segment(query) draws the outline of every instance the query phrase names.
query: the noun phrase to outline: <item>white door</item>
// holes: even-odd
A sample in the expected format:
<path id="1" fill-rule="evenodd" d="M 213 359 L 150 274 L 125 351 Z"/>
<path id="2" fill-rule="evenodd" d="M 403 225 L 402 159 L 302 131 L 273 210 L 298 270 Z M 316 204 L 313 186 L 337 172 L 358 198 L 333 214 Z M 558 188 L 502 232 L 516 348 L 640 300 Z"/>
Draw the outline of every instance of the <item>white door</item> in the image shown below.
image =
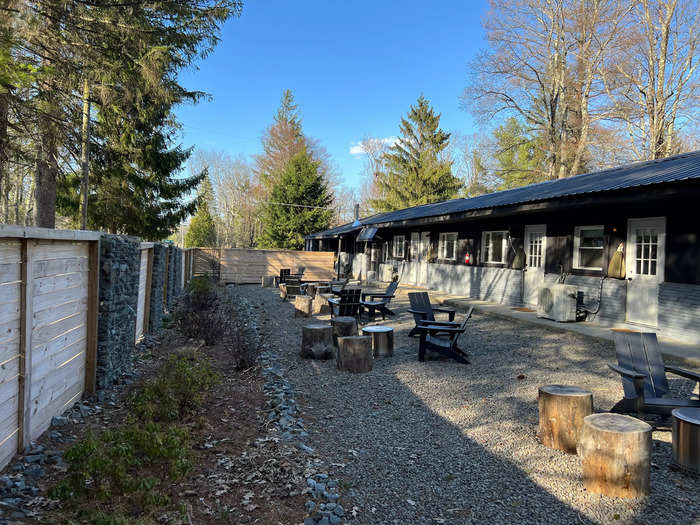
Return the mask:
<path id="1" fill-rule="evenodd" d="M 625 258 L 626 262 L 626 274 L 628 279 L 627 294 L 627 321 L 652 326 L 657 326 L 658 304 L 658 285 L 664 280 L 665 240 L 665 229 L 666 221 L 664 217 L 629 219 Z"/>
<path id="2" fill-rule="evenodd" d="M 408 281 L 412 284 L 417 284 L 417 277 L 419 261 L 420 245 L 420 232 L 411 232 L 410 253 L 410 261 L 409 266 L 410 270 L 408 276 Z"/>
<path id="3" fill-rule="evenodd" d="M 523 303 L 531 305 L 537 305 L 539 290 L 544 282 L 544 272 L 546 248 L 546 225 L 543 224 L 539 225 L 529 225 L 525 226 L 524 247 L 526 258 L 526 270 L 524 274 L 524 284 Z"/>
<path id="4" fill-rule="evenodd" d="M 421 232 L 420 243 L 419 259 L 417 280 L 416 284 L 419 286 L 427 286 L 428 276 L 428 254 L 430 243 L 430 232 Z"/>

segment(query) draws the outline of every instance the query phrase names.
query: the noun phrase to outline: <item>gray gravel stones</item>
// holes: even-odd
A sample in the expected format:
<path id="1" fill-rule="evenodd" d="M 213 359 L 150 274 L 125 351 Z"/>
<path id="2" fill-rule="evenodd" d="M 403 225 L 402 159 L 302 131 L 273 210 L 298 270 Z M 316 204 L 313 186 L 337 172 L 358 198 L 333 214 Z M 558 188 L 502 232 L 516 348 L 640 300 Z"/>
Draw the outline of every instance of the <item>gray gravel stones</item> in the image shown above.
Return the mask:
<path id="1" fill-rule="evenodd" d="M 615 360 L 613 343 L 476 313 L 460 343 L 470 355 L 471 365 L 459 365 L 452 361 L 417 362 L 417 341 L 406 336 L 413 324 L 404 296 L 395 298 L 397 316 L 384 322 L 395 329 L 395 357 L 376 361 L 372 372 L 359 375 L 343 374 L 330 362 L 302 360 L 297 354 L 303 320 L 294 320 L 291 307 L 281 303 L 272 290 L 241 286 L 239 292 L 257 307 L 266 349 L 296 395 L 310 444 L 317 455 L 335 468 L 343 488 L 336 491 L 353 508 L 343 517 L 353 523 L 692 523 L 700 520 L 700 480 L 671 470 L 670 432 L 654 432 L 650 497 L 642 500 L 622 500 L 586 493 L 580 480 L 580 458 L 543 447 L 537 440 L 537 387 L 546 384 L 571 384 L 594 391 L 594 410 L 608 410 L 622 395 L 620 379 L 606 367 Z M 676 395 L 687 395 L 687 383 L 672 378 L 671 387 Z"/>

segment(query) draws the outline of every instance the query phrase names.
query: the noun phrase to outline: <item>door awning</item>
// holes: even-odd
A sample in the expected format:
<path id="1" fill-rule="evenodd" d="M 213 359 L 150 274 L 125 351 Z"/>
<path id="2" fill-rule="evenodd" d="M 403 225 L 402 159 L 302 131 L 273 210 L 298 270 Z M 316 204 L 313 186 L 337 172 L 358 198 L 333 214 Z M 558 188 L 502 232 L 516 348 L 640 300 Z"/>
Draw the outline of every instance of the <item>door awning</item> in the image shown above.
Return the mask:
<path id="1" fill-rule="evenodd" d="M 363 227 L 357 238 L 357 242 L 372 241 L 379 228 L 366 226 L 367 227 Z"/>

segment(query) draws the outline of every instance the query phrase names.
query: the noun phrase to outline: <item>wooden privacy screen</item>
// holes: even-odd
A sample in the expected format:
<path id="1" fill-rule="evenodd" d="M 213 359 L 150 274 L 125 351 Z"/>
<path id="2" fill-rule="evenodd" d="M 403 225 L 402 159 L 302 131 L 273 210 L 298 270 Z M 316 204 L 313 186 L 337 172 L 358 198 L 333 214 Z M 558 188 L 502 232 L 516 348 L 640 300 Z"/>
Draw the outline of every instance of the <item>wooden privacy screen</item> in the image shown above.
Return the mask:
<path id="1" fill-rule="evenodd" d="M 335 275 L 334 266 L 335 252 L 322 252 L 279 250 L 234 249 L 195 249 L 192 258 L 194 267 L 191 275 L 213 275 L 223 282 L 241 284 L 254 283 L 259 284 L 262 276 L 272 276 L 279 275 L 280 268 L 290 268 L 294 273 L 299 266 L 305 267 L 304 280 L 308 281 L 333 279 Z"/>
<path id="2" fill-rule="evenodd" d="M 0 467 L 6 465 L 15 453 L 46 430 L 53 416 L 60 414 L 86 391 L 94 393 L 97 320 L 99 234 L 92 232 L 76 232 L 78 240 L 64 240 L 67 232 L 45 233 L 49 230 L 0 226 Z M 45 238 L 21 238 L 32 234 Z"/>
<path id="3" fill-rule="evenodd" d="M 140 250 L 139 284 L 138 293 L 135 338 L 135 342 L 139 342 L 145 331 L 148 331 L 150 307 L 151 283 L 153 259 L 153 243 L 141 243 Z"/>

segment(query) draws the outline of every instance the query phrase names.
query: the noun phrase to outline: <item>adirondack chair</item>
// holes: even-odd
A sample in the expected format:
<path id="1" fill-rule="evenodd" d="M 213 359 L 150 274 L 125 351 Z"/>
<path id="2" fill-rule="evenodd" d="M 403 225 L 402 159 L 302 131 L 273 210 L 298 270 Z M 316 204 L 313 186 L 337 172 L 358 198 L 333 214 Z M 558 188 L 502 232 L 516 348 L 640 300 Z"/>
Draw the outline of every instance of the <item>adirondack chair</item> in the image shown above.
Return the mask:
<path id="1" fill-rule="evenodd" d="M 394 312 L 389 309 L 388 305 L 395 295 L 398 285 L 398 281 L 392 281 L 383 293 L 374 294 L 370 292 L 362 294 L 361 305 L 361 309 L 367 310 L 369 318 L 373 319 L 377 312 L 382 313 L 382 319 L 385 320 L 387 315 L 394 316 Z"/>
<path id="2" fill-rule="evenodd" d="M 467 353 L 458 346 L 459 337 L 465 332 L 467 323 L 471 317 L 474 307 L 470 307 L 462 323 L 455 326 L 424 324 L 417 325 L 417 329 L 420 334 L 419 353 L 418 357 L 419 361 L 424 362 L 426 357 L 427 352 L 435 352 L 464 364 L 469 364 Z"/>
<path id="3" fill-rule="evenodd" d="M 669 388 L 665 372 L 669 372 L 700 383 L 700 374 L 674 367 L 665 365 L 660 351 L 655 333 L 636 333 L 614 332 L 614 338 L 618 365 L 608 365 L 611 369 L 621 375 L 625 397 L 614 406 L 610 411 L 622 413 L 643 413 L 669 415 L 673 409 L 681 407 L 700 407 L 700 400 L 668 398 Z"/>
<path id="4" fill-rule="evenodd" d="M 279 284 L 285 283 L 286 282 L 286 278 L 291 274 L 291 269 L 285 268 L 281 268 L 280 271 L 279 280 Z"/>
<path id="5" fill-rule="evenodd" d="M 338 280 L 332 280 L 328 282 L 331 288 L 331 293 L 335 294 L 335 295 L 339 296 L 341 291 L 348 285 L 349 279 L 342 279 Z"/>
<path id="6" fill-rule="evenodd" d="M 455 312 L 454 308 L 447 308 L 431 305 L 428 292 L 410 292 L 408 295 L 410 303 L 410 307 L 409 312 L 413 314 L 416 326 L 409 332 L 408 336 L 413 337 L 419 334 L 418 327 L 422 324 L 431 324 L 433 325 L 440 324 L 454 325 L 459 326 L 454 322 Z M 437 321 L 433 312 L 438 312 L 447 313 L 449 321 Z"/>
<path id="7" fill-rule="evenodd" d="M 359 321 L 361 293 L 361 289 L 357 288 L 353 288 L 349 289 L 344 289 L 340 291 L 339 297 L 328 298 L 331 310 L 331 318 L 342 316 L 349 316 L 356 317 Z"/>

